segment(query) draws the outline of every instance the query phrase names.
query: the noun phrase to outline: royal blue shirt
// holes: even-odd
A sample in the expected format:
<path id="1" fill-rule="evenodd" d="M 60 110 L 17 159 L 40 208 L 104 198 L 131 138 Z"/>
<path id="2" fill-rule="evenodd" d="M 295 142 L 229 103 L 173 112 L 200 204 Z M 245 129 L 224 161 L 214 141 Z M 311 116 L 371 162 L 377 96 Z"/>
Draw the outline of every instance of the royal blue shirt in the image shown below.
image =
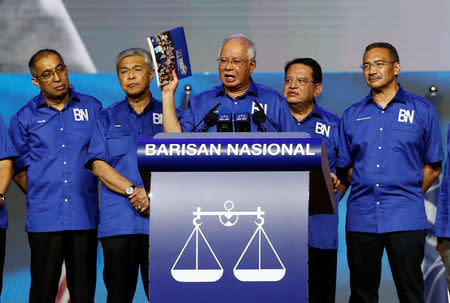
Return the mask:
<path id="1" fill-rule="evenodd" d="M 351 190 L 347 203 L 347 212 L 346 229 L 350 231 L 376 233 L 427 229 L 427 221 L 422 190 L 424 164 L 436 163 L 443 160 L 442 143 L 436 110 L 430 102 L 423 98 L 406 92 L 400 86 L 397 93 L 384 109 L 374 102 L 371 94 L 345 111 L 341 119 L 340 125 L 337 167 L 348 168 L 353 167 Z"/>
<path id="2" fill-rule="evenodd" d="M 94 128 L 97 115 L 102 108 L 101 103 L 93 97 L 70 90 L 70 100 L 61 111 L 49 106 L 44 99 L 42 93 L 32 99 L 12 117 L 10 125 L 10 136 L 19 154 L 14 163 L 16 172 L 27 169 L 27 199 L 26 232 L 52 232 L 68 230 L 85 230 L 98 228 L 98 198 L 97 179 L 89 170 L 84 167 L 89 142 Z"/>
<path id="3" fill-rule="evenodd" d="M 266 86 L 252 82 L 248 90 L 242 95 L 234 99 L 227 95 L 222 85 L 218 85 L 195 96 L 190 101 L 190 105 L 181 118 L 180 123 L 184 132 L 190 132 L 205 116 L 211 108 L 220 103 L 216 111 L 219 114 L 234 114 L 247 113 L 252 114 L 259 109 L 254 102 L 255 99 L 263 107 L 270 122 L 266 121 L 265 124 L 266 130 L 272 132 L 277 131 L 279 132 L 298 131 L 296 124 L 293 120 L 285 99 L 276 91 Z M 258 126 L 251 121 L 250 123 L 252 132 L 257 132 Z M 211 126 L 208 131 L 213 132 L 217 132 L 217 126 Z M 200 130 L 202 126 L 201 123 L 194 131 Z"/>
<path id="4" fill-rule="evenodd" d="M 6 127 L 3 120 L 0 115 L 0 160 L 10 159 L 14 159 L 18 156 L 17 152 L 11 140 Z M 6 204 L 5 202 L 1 208 L 0 206 L 0 228 L 5 229 L 8 227 L 8 216 Z M 7 193 L 2 193 L 5 194 Z"/>
<path id="5" fill-rule="evenodd" d="M 450 153 L 450 123 L 447 135 L 447 158 L 444 170 L 443 177 L 440 189 L 435 222 L 434 229 L 434 235 L 437 237 L 443 237 L 450 238 L 450 219 L 449 215 L 450 207 L 449 203 L 450 201 L 449 183 L 450 165 L 449 157 Z"/>
<path id="6" fill-rule="evenodd" d="M 139 172 L 137 158 L 137 144 L 139 139 L 146 138 L 152 138 L 156 133 L 163 132 L 162 117 L 162 106 L 161 102 L 152 97 L 149 103 L 141 114 L 137 114 L 126 99 L 115 103 L 104 110 L 99 115 L 97 125 L 92 137 L 89 148 L 87 166 L 95 159 L 103 160 L 128 180 L 139 187 L 145 187 Z M 149 234 L 149 217 L 141 214 L 132 207 L 128 197 L 110 190 L 103 184 L 101 191 L 100 221 L 98 235 L 100 237 L 104 237 L 129 234 Z"/>
<path id="7" fill-rule="evenodd" d="M 337 156 L 338 132 L 339 117 L 316 104 L 311 112 L 302 121 L 297 122 L 299 131 L 306 132 L 313 138 L 319 138 L 324 140 L 326 148 L 330 169 L 334 173 L 336 173 L 335 165 Z M 338 243 L 338 220 L 337 203 L 335 213 L 336 214 L 323 214 L 313 215 L 309 217 L 309 246 L 321 249 L 337 249 Z M 336 196 L 336 201 L 339 201 L 339 192 Z"/>

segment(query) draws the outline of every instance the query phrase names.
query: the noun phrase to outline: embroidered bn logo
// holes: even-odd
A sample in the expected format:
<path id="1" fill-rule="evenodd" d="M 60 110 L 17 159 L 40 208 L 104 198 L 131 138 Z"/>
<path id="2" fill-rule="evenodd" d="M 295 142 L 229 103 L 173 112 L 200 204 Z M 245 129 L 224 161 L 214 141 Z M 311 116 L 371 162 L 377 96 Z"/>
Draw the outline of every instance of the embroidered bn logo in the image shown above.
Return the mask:
<path id="1" fill-rule="evenodd" d="M 398 118 L 398 122 L 411 123 L 413 123 L 414 111 L 413 109 L 410 113 L 410 110 L 400 109 L 399 112 Z"/>
<path id="2" fill-rule="evenodd" d="M 89 121 L 88 110 L 86 109 L 83 110 L 83 109 L 74 108 L 73 110 L 74 116 L 75 121 Z"/>
<path id="3" fill-rule="evenodd" d="M 318 134 L 323 135 L 327 137 L 329 137 L 330 131 L 330 126 L 319 122 L 316 122 L 315 132 Z"/>
<path id="4" fill-rule="evenodd" d="M 153 113 L 153 124 L 162 124 L 162 114 L 158 113 Z"/>

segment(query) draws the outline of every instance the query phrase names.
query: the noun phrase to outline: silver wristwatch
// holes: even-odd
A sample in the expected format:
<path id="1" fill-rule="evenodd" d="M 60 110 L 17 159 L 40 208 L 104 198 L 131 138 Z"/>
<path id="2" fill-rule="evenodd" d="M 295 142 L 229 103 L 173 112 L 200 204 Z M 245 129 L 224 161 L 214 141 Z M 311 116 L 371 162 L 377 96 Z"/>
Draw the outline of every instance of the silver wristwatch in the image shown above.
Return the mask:
<path id="1" fill-rule="evenodd" d="M 132 185 L 128 187 L 127 187 L 125 191 L 127 197 L 134 193 L 137 186 L 136 185 Z"/>
<path id="2" fill-rule="evenodd" d="M 0 198 L 1 202 L 4 202 L 5 200 L 5 194 L 1 193 L 0 194 Z"/>

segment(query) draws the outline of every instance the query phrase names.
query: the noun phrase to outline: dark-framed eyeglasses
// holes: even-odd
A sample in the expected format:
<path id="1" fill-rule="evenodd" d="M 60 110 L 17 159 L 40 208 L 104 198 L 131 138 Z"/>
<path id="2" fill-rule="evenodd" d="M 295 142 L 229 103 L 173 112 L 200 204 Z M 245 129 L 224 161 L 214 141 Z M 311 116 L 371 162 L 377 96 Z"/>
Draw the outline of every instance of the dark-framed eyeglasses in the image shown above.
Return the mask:
<path id="1" fill-rule="evenodd" d="M 34 77 L 37 78 L 41 78 L 46 81 L 50 80 L 50 79 L 54 78 L 55 73 L 57 73 L 59 77 L 60 76 L 67 71 L 66 65 L 60 64 L 53 70 L 47 70 L 43 72 L 43 73 L 39 75 L 35 74 Z"/>

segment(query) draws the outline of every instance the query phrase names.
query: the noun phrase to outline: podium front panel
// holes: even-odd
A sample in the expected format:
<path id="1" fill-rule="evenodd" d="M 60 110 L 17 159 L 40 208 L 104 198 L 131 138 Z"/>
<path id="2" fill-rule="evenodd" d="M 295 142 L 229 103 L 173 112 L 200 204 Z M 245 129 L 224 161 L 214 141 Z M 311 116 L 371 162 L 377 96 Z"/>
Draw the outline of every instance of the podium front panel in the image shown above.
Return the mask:
<path id="1" fill-rule="evenodd" d="M 151 303 L 183 302 L 215 303 L 244 302 L 307 302 L 307 250 L 305 250 L 308 240 L 307 226 L 308 218 L 309 172 L 285 172 L 152 172 L 152 196 L 150 222 L 150 293 Z"/>

